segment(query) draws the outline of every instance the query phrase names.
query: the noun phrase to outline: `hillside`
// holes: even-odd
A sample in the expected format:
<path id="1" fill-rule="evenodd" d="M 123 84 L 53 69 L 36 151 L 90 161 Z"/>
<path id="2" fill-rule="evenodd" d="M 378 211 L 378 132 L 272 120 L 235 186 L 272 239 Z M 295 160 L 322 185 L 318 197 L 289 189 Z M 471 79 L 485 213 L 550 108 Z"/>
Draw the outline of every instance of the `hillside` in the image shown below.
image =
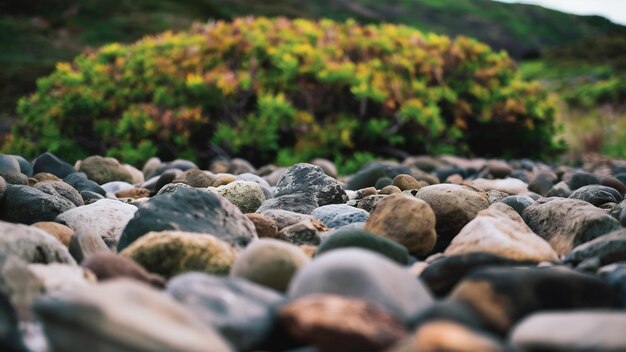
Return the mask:
<path id="1" fill-rule="evenodd" d="M 51 0 L 43 2 L 34 0 L 0 4 L 0 64 L 3 68 L 0 72 L 0 117 L 13 114 L 16 98 L 33 91 L 36 78 L 50 72 L 57 61 L 70 59 L 83 50 L 110 42 L 131 42 L 147 34 L 187 28 L 195 21 L 204 21 L 211 18 L 230 18 L 243 15 L 277 15 L 309 17 L 328 17 L 339 20 L 353 18 L 365 22 L 378 22 L 382 21 L 409 24 L 424 30 L 453 35 L 461 34 L 474 37 L 491 45 L 497 49 L 506 49 L 516 58 L 532 57 L 548 48 L 590 37 L 626 33 L 624 28 L 599 17 L 585 17 L 570 15 L 529 5 L 499 3 L 488 0 L 394 0 L 383 2 L 371 0 L 334 0 L 308 1 L 284 0 L 268 2 L 245 0 L 188 0 L 183 2 L 172 0 Z"/>

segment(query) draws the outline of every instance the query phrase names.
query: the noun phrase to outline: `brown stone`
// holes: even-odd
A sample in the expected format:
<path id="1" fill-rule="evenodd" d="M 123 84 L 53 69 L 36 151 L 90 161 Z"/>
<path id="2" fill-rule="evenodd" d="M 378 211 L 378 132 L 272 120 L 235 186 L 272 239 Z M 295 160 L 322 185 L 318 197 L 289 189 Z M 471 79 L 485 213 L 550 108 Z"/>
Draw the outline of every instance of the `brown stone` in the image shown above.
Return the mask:
<path id="1" fill-rule="evenodd" d="M 197 169 L 188 169 L 181 174 L 177 175 L 171 183 L 183 183 L 188 185 L 192 187 L 203 188 L 207 187 L 212 186 L 216 179 L 212 176 L 201 170 Z"/>
<path id="2" fill-rule="evenodd" d="M 258 213 L 249 213 L 244 215 L 253 222 L 256 229 L 257 234 L 259 238 L 279 238 L 278 227 L 275 220 L 271 218 Z"/>
<path id="3" fill-rule="evenodd" d="M 390 349 L 389 352 L 419 352 L 423 351 L 434 352 L 445 352 L 450 351 L 467 352 L 482 351 L 486 352 L 493 351 L 504 351 L 505 349 L 500 342 L 489 336 L 483 335 L 455 322 L 442 320 L 430 322 L 420 326 L 415 333 Z"/>
<path id="4" fill-rule="evenodd" d="M 217 187 L 228 184 L 232 182 L 236 181 L 236 177 L 234 175 L 228 174 L 224 174 L 219 176 L 218 176 L 216 180 L 214 181 L 212 185 L 213 187 Z"/>
<path id="5" fill-rule="evenodd" d="M 48 221 L 44 221 L 42 222 L 38 222 L 31 225 L 45 231 L 55 237 L 67 247 L 69 247 L 70 242 L 73 235 L 75 231 L 69 227 L 65 225 L 59 223 Z"/>
<path id="6" fill-rule="evenodd" d="M 141 281 L 152 285 L 156 287 L 164 287 L 165 283 L 164 278 L 158 275 L 149 273 L 141 266 L 132 259 L 112 253 L 101 252 L 92 255 L 86 258 L 81 265 L 94 273 L 99 281 L 104 281 L 116 278 L 125 277 Z"/>
<path id="7" fill-rule="evenodd" d="M 43 172 L 33 175 L 32 178 L 34 179 L 38 182 L 51 181 L 62 181 L 60 178 L 50 173 Z"/>
<path id="8" fill-rule="evenodd" d="M 407 174 L 400 174 L 395 177 L 392 182 L 392 185 L 398 187 L 401 191 L 415 189 L 419 189 L 423 187 L 423 183 L 422 183 L 417 180 L 412 176 Z"/>
<path id="9" fill-rule="evenodd" d="M 123 190 L 116 193 L 115 194 L 117 198 L 125 198 L 138 199 L 142 198 L 149 197 L 151 192 L 149 189 L 143 188 L 133 188 L 131 189 Z"/>
<path id="10" fill-rule="evenodd" d="M 379 195 L 380 194 L 388 195 L 396 193 L 400 193 L 402 192 L 401 189 L 393 185 L 388 185 L 390 186 L 386 186 L 379 191 Z"/>
<path id="11" fill-rule="evenodd" d="M 368 231 L 395 241 L 405 246 L 411 254 L 418 255 L 424 255 L 430 251 L 435 244 L 437 237 L 435 230 L 435 214 L 429 205 L 424 201 L 402 194 L 393 194 L 379 201 L 376 207 L 370 214 L 369 218 L 364 226 L 364 230 Z"/>
<path id="12" fill-rule="evenodd" d="M 282 307 L 279 313 L 279 320 L 291 335 L 298 340 L 316 347 L 321 351 L 329 352 L 360 351 L 381 351 L 391 346 L 403 337 L 405 333 L 404 327 L 392 315 L 373 303 L 361 299 L 330 295 L 311 295 L 294 301 Z"/>

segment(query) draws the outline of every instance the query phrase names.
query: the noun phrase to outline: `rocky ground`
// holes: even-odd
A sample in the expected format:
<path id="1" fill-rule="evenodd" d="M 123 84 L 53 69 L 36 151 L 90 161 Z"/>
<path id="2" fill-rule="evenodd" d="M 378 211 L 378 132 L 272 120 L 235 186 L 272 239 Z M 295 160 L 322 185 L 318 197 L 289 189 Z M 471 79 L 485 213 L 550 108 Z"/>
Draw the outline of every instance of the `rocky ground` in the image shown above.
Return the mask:
<path id="1" fill-rule="evenodd" d="M 257 169 L 244 160 L 216 161 L 205 171 L 184 160 L 165 162 L 153 157 L 139 170 L 114 159 L 92 156 L 72 165 L 47 152 L 30 162 L 18 156 L 0 156 L 0 351 L 392 351 L 502 351 L 626 350 L 626 203 L 626 161 L 596 160 L 581 169 L 529 161 L 470 160 L 453 157 L 412 157 L 403 162 L 375 162 L 348 177 L 338 177 L 333 163 L 320 159 L 286 168 L 267 166 Z"/>

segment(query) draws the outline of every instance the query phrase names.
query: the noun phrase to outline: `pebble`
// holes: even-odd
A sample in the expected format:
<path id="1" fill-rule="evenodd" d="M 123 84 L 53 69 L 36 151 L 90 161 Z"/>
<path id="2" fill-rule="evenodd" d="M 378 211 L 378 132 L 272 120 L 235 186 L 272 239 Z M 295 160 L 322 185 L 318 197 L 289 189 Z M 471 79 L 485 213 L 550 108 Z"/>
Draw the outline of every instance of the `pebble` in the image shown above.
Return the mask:
<path id="1" fill-rule="evenodd" d="M 236 180 L 226 185 L 220 186 L 215 189 L 216 193 L 225 198 L 239 208 L 242 213 L 254 213 L 266 199 L 265 195 L 261 187 L 258 183 L 247 181 Z"/>
<path id="2" fill-rule="evenodd" d="M 344 204 L 330 204 L 317 208 L 312 211 L 311 215 L 320 220 L 327 227 L 333 229 L 357 222 L 366 222 L 370 214 L 367 211 Z"/>
<path id="3" fill-rule="evenodd" d="M 72 256 L 78 263 L 82 263 L 84 259 L 94 254 L 101 252 L 109 253 L 111 250 L 107 245 L 99 234 L 89 229 L 86 229 L 82 231 L 75 232 L 70 241 L 69 250 Z"/>
<path id="4" fill-rule="evenodd" d="M 365 225 L 364 230 L 397 242 L 404 246 L 412 255 L 421 256 L 425 255 L 433 249 L 437 239 L 437 234 L 435 231 L 435 214 L 429 205 L 425 201 L 402 194 L 393 194 L 379 201 L 376 207 L 371 213 Z"/>
<path id="5" fill-rule="evenodd" d="M 227 275 L 235 261 L 236 253 L 233 247 L 215 236 L 208 234 L 184 232 L 180 231 L 162 231 L 160 232 L 149 232 L 125 248 L 120 254 L 133 260 L 149 271 L 169 278 L 182 273 L 193 271 L 199 271 L 214 274 Z"/>
<path id="6" fill-rule="evenodd" d="M 33 174 L 41 173 L 43 172 L 52 174 L 62 179 L 71 174 L 76 172 L 76 169 L 70 164 L 51 153 L 47 152 L 34 159 L 32 163 L 33 167 Z"/>
<path id="7" fill-rule="evenodd" d="M 77 207 L 69 200 L 59 195 L 48 194 L 30 186 L 20 185 L 9 185 L 4 196 L 0 201 L 0 219 L 11 222 L 29 224 L 42 221 L 53 221 L 59 215 L 66 211 Z"/>
<path id="8" fill-rule="evenodd" d="M 77 171 L 84 172 L 89 179 L 101 185 L 113 181 L 123 181 L 133 184 L 133 176 L 117 159 L 109 157 L 91 156 L 81 161 Z"/>
<path id="9" fill-rule="evenodd" d="M 295 273 L 307 264 L 310 260 L 308 256 L 298 247 L 292 244 L 282 241 L 273 239 L 260 239 L 253 242 L 240 253 L 238 255 L 234 263 L 230 272 L 231 276 L 242 278 L 277 291 L 282 292 L 286 291 Z"/>
<path id="10" fill-rule="evenodd" d="M 301 163 L 288 168 L 286 172 L 280 177 L 272 196 L 277 197 L 301 193 L 314 195 L 319 205 L 321 206 L 329 204 L 341 204 L 346 202 L 348 198 L 341 184 L 335 179 L 325 174 L 321 167 L 305 163 Z"/>
<path id="11" fill-rule="evenodd" d="M 188 185 L 192 187 L 201 188 L 206 188 L 213 185 L 216 180 L 215 176 L 199 169 L 193 168 L 194 169 L 189 169 L 181 173 L 177 174 L 171 182 L 174 183 L 183 183 Z"/>
<path id="12" fill-rule="evenodd" d="M 280 230 L 278 235 L 280 239 L 297 245 L 318 245 L 321 240 L 321 232 L 328 231 L 327 227 L 317 219 L 311 218 L 286 227 Z"/>
<path id="13" fill-rule="evenodd" d="M 75 232 L 74 230 L 67 226 L 56 222 L 48 221 L 38 222 L 31 225 L 42 230 L 43 230 L 54 237 L 58 240 L 64 245 L 69 248 L 70 241 Z"/>
<path id="14" fill-rule="evenodd" d="M 256 213 L 249 213 L 244 215 L 249 218 L 247 219 L 251 220 L 255 227 L 257 234 L 259 238 L 279 238 L 278 227 L 276 221 L 272 218 L 262 214 Z"/>
<path id="15" fill-rule="evenodd" d="M 397 345 L 387 351 L 392 352 L 405 352 L 438 351 L 473 352 L 478 351 L 491 352 L 504 351 L 505 347 L 494 337 L 482 332 L 476 331 L 461 324 L 445 320 L 441 320 L 427 323 L 421 326 L 410 336 Z"/>
<path id="16" fill-rule="evenodd" d="M 75 264 L 75 261 L 70 254 L 68 250 L 61 242 L 51 235 L 41 229 L 31 226 L 0 221 L 0 256 L 15 256 L 28 263 L 60 263 Z"/>
<path id="17" fill-rule="evenodd" d="M 367 231 L 360 229 L 346 228 L 342 228 L 329 234 L 327 238 L 322 241 L 317 250 L 316 256 L 319 256 L 327 252 L 338 249 L 354 247 L 369 250 L 385 256 L 401 265 L 407 264 L 409 260 L 409 255 L 407 249 L 399 243 L 381 236 L 375 235 Z"/>
<path id="18" fill-rule="evenodd" d="M 165 283 L 164 278 L 159 275 L 150 273 L 133 260 L 124 256 L 109 252 L 97 252 L 87 257 L 80 265 L 96 275 L 98 281 L 105 281 L 120 278 L 129 278 L 144 282 L 158 288 L 164 287 Z"/>
<path id="19" fill-rule="evenodd" d="M 618 203 L 622 201 L 623 197 L 618 191 L 611 187 L 598 185 L 588 185 L 579 188 L 570 194 L 569 199 L 577 199 L 585 201 L 590 203 L 596 206 L 601 206 L 606 203 Z"/>
<path id="20" fill-rule="evenodd" d="M 575 247 L 574 249 L 565 256 L 564 261 L 573 265 L 579 265 L 584 262 L 591 260 L 596 262 L 596 266 L 598 267 L 621 261 L 626 261 L 626 229 L 621 229 L 598 237 L 590 241 Z"/>
<path id="21" fill-rule="evenodd" d="M 485 191 L 490 191 L 494 190 L 506 193 L 509 195 L 514 195 L 529 193 L 528 186 L 525 182 L 515 178 L 497 179 L 493 180 L 489 179 L 479 178 L 472 181 L 471 185 L 477 188 L 481 189 Z"/>

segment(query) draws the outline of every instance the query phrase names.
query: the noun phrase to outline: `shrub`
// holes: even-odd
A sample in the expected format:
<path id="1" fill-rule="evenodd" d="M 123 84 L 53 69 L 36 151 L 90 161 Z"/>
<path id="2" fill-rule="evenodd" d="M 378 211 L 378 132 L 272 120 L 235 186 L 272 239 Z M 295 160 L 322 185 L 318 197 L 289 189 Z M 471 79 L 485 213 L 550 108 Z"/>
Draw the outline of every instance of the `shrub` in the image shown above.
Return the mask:
<path id="1" fill-rule="evenodd" d="M 165 158 L 184 157 L 203 162 L 222 150 L 245 157 L 256 163 L 274 161 L 291 162 L 320 156 L 332 158 L 354 169 L 350 155 L 355 152 L 365 161 L 386 153 L 476 153 L 487 155 L 539 157 L 552 154 L 560 146 L 552 139 L 555 131 L 553 106 L 544 91 L 535 83 L 521 81 L 514 64 L 505 52 L 494 52 L 486 45 L 464 36 L 452 40 L 442 35 L 424 34 L 408 26 L 383 24 L 363 26 L 349 20 L 345 22 L 252 18 L 240 18 L 230 22 L 218 22 L 194 26 L 189 32 L 164 34 L 145 38 L 132 45 L 111 44 L 79 56 L 71 63 L 59 63 L 54 73 L 38 80 L 36 92 L 18 102 L 19 122 L 5 141 L 3 150 L 30 156 L 48 150 L 68 159 L 78 159 L 90 154 L 109 154 L 131 163 L 138 163 L 155 154 Z"/>

